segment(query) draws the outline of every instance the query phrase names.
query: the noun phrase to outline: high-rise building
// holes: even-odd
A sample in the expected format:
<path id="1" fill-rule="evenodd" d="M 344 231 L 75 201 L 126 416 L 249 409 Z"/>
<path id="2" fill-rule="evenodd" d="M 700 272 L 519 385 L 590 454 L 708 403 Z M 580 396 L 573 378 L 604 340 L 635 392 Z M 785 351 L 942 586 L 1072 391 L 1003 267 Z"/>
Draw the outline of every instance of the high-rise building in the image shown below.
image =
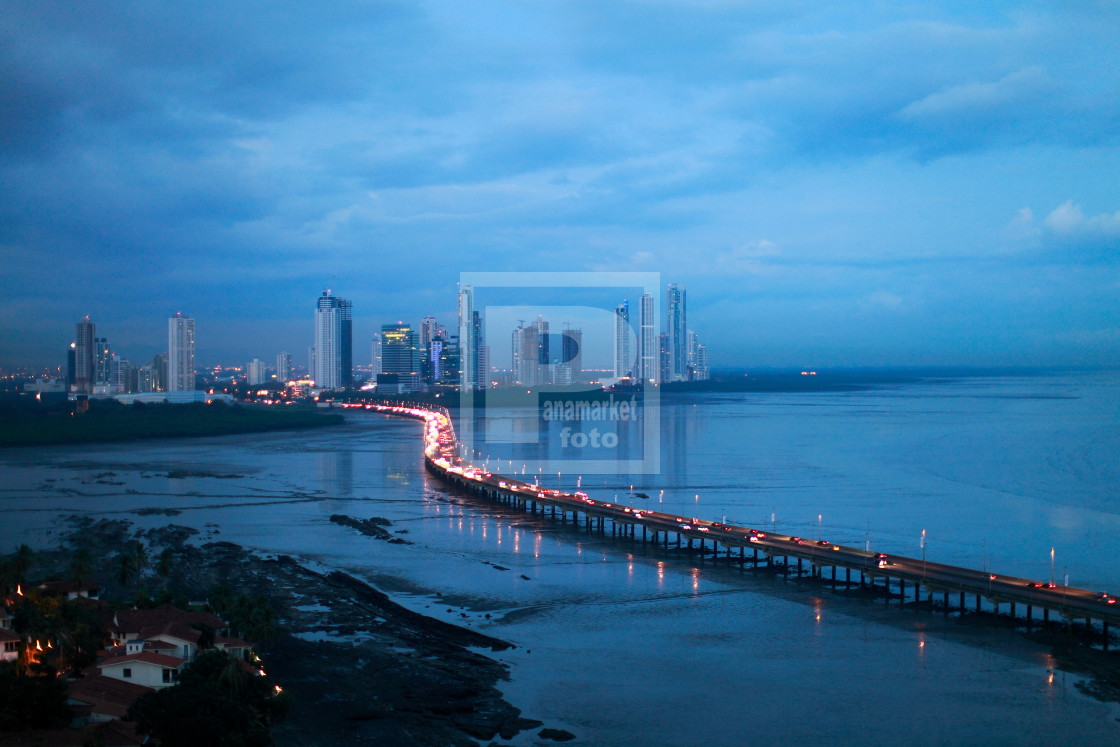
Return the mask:
<path id="1" fill-rule="evenodd" d="M 669 369 L 666 381 L 686 381 L 688 377 L 686 294 L 684 287 L 678 284 L 668 284 L 666 299 L 666 326 L 665 330 L 668 346 L 668 359 Z"/>
<path id="2" fill-rule="evenodd" d="M 168 375 L 166 385 L 166 392 L 184 391 L 193 391 L 195 387 L 195 325 L 193 319 L 179 313 L 168 319 Z"/>
<path id="3" fill-rule="evenodd" d="M 286 352 L 282 352 L 277 355 L 276 364 L 276 379 L 279 384 L 284 384 L 293 379 L 293 368 L 291 355 Z"/>
<path id="4" fill-rule="evenodd" d="M 382 363 L 382 339 L 380 334 L 375 332 L 372 336 L 371 343 L 371 379 L 375 380 L 377 376 L 383 372 Z"/>
<path id="5" fill-rule="evenodd" d="M 158 353 L 153 357 L 152 368 L 152 391 L 157 392 L 162 392 L 167 391 L 168 381 L 169 377 L 168 372 L 168 359 L 166 353 Z"/>
<path id="6" fill-rule="evenodd" d="M 624 301 L 615 308 L 614 345 L 614 363 L 613 372 L 615 377 L 626 377 L 632 375 L 634 361 L 632 352 L 631 339 L 633 335 L 630 323 L 629 301 Z"/>
<path id="7" fill-rule="evenodd" d="M 420 354 L 418 334 L 409 324 L 398 322 L 399 323 L 382 325 L 381 331 L 382 369 L 382 374 L 414 375 L 419 376 L 421 358 Z"/>
<path id="8" fill-rule="evenodd" d="M 474 288 L 470 285 L 463 285 L 459 292 L 458 305 L 459 318 L 460 360 L 461 373 L 460 385 L 463 390 L 486 389 L 488 371 L 483 368 L 481 348 L 484 344 L 483 321 L 481 315 L 474 307 Z"/>
<path id="9" fill-rule="evenodd" d="M 95 378 L 95 362 L 96 358 L 95 345 L 95 325 L 87 316 L 76 324 L 74 347 L 75 364 L 74 369 L 74 392 L 81 394 L 92 394 Z"/>
<path id="10" fill-rule="evenodd" d="M 350 389 L 353 383 L 352 350 L 352 306 L 351 301 L 329 295 L 331 290 L 325 290 L 318 299 L 315 316 L 315 365 L 311 372 L 316 385 L 323 389 Z"/>
<path id="11" fill-rule="evenodd" d="M 555 369 L 554 383 L 564 385 L 581 383 L 583 379 L 582 358 L 582 329 L 565 328 L 562 332 L 560 341 L 561 345 L 559 360 Z"/>
<path id="12" fill-rule="evenodd" d="M 659 368 L 659 350 L 656 325 L 655 300 L 652 294 L 642 294 L 639 303 L 639 332 L 638 337 L 639 349 L 637 378 L 643 382 L 657 381 Z"/>
<path id="13" fill-rule="evenodd" d="M 440 336 L 441 326 L 434 317 L 428 316 L 422 319 L 419 330 L 419 345 L 421 358 L 420 369 L 422 379 L 426 382 L 431 383 L 435 381 L 433 373 L 435 366 L 432 348 L 433 341 Z"/>
<path id="14" fill-rule="evenodd" d="M 246 365 L 246 380 L 249 385 L 259 385 L 265 383 L 265 363 L 255 358 Z"/>
<path id="15" fill-rule="evenodd" d="M 113 356 L 110 344 L 106 338 L 102 337 L 100 338 L 95 338 L 95 369 L 94 382 L 95 386 L 107 387 L 113 383 L 112 360 Z"/>

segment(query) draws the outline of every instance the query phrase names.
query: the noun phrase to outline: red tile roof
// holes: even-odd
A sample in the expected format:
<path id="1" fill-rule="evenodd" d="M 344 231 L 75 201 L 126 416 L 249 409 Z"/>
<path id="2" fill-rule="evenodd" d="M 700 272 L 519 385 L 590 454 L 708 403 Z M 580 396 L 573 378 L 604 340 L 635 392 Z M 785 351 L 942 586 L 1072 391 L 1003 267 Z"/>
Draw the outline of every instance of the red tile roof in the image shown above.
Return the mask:
<path id="1" fill-rule="evenodd" d="M 99 668 L 133 662 L 140 662 L 152 664 L 164 667 L 177 669 L 184 663 L 185 659 L 148 651 L 143 651 L 138 653 L 113 656 L 97 663 Z"/>
<path id="2" fill-rule="evenodd" d="M 135 700 L 145 693 L 153 690 L 151 688 L 101 675 L 98 675 L 77 680 L 69 685 L 68 698 L 92 706 L 92 711 L 121 719 Z"/>
<path id="3" fill-rule="evenodd" d="M 13 631 L 5 628 L 0 628 L 0 643 L 5 642 L 12 642 L 21 640 L 19 635 Z"/>

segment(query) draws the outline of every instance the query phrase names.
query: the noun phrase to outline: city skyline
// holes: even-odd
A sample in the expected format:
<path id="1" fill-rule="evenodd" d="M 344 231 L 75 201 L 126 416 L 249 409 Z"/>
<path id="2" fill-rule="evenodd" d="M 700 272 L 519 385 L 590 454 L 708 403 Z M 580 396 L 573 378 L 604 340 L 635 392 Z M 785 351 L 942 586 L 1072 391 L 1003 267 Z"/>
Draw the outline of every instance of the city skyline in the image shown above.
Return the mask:
<path id="1" fill-rule="evenodd" d="M 0 93 L 5 101 L 0 237 L 5 271 L 0 279 L 0 366 L 56 366 L 75 319 L 89 313 L 136 362 L 158 353 L 169 303 L 189 307 L 208 341 L 199 361 L 239 361 L 306 349 L 304 299 L 333 286 L 359 309 L 355 328 L 369 330 L 390 319 L 455 318 L 454 300 L 444 294 L 461 272 L 545 269 L 650 271 L 674 278 L 695 294 L 688 321 L 714 341 L 711 365 L 1110 365 L 1120 360 L 1118 264 L 1120 133 L 1116 130 L 1119 10 L 1110 4 L 882 5 L 663 2 L 647 13 L 627 4 L 461 5 L 401 6 L 393 13 L 344 2 L 333 13 L 293 15 L 293 9 L 273 5 L 247 17 L 219 4 L 191 13 L 129 5 L 59 7 L 9 0 Z"/>

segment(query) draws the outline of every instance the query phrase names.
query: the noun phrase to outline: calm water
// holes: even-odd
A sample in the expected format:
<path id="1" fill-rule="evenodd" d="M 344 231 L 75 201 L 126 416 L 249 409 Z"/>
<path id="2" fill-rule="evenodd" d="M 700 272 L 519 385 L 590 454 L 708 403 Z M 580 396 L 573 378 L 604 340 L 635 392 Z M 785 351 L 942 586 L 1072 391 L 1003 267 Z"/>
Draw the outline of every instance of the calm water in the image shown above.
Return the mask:
<path id="1" fill-rule="evenodd" d="M 847 599 L 779 579 L 758 578 L 594 536 L 573 534 L 486 506 L 459 505 L 421 471 L 418 424 L 356 414 L 341 431 L 0 453 L 0 547 L 53 544 L 56 517 L 72 513 L 129 518 L 142 526 L 179 522 L 219 538 L 357 573 L 417 610 L 477 627 L 519 645 L 502 656 L 513 668 L 506 696 L 529 716 L 575 732 L 581 744 L 786 744 L 799 739 L 825 739 L 832 744 L 1120 744 L 1119 711 L 1079 695 L 1075 676 L 1057 669 L 1044 650 L 1015 634 Z M 1120 556 L 1113 544 L 1120 520 L 1120 387 L 1114 374 L 968 379 L 850 393 L 702 395 L 694 400 L 662 401 L 662 476 L 586 476 L 582 485 L 594 494 L 626 500 L 631 487 L 652 497 L 631 501 L 686 514 L 780 529 L 920 557 L 919 536 L 926 529 L 928 558 L 1042 579 L 1053 571 L 1074 585 L 1120 591 Z M 328 522 L 330 513 L 388 517 L 415 544 L 390 546 Z M 183 509 L 174 519 L 130 514 L 145 506 Z M 171 469 L 197 473 L 184 479 L 166 476 Z M 531 732 L 514 742 L 533 744 Z"/>

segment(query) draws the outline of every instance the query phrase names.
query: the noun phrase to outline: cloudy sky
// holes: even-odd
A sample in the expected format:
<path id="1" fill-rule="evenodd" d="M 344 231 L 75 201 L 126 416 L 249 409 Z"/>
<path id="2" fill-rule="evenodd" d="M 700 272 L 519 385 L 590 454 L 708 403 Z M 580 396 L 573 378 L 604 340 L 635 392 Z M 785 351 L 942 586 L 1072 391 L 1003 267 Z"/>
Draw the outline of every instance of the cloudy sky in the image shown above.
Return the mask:
<path id="1" fill-rule="evenodd" d="M 612 0 L 223 2 L 0 0 L 0 365 L 59 365 L 78 318 L 88 313 L 121 354 L 141 364 L 166 345 L 166 318 L 179 310 L 197 319 L 199 364 L 235 363 L 288 350 L 300 361 L 311 342 L 314 298 L 327 286 L 355 303 L 355 362 L 366 363 L 369 334 L 382 323 L 432 314 L 454 324 L 456 284 L 462 271 L 651 271 L 688 288 L 690 322 L 710 346 L 714 365 L 1114 365 L 1120 363 L 1120 9 L 1116 2 L 864 3 L 785 0 Z"/>

